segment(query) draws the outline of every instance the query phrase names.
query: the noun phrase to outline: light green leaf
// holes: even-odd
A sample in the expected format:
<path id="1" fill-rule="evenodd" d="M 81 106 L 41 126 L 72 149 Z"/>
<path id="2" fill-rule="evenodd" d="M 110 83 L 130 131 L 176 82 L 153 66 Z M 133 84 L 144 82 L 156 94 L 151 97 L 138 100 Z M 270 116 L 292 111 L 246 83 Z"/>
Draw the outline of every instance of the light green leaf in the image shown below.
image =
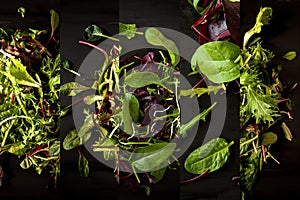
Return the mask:
<path id="1" fill-rule="evenodd" d="M 253 35 L 261 32 L 261 27 L 265 25 L 268 25 L 270 20 L 272 16 L 272 8 L 270 7 L 263 7 L 265 8 L 261 8 L 256 18 L 256 22 L 253 28 L 250 29 L 250 30 L 245 33 L 244 38 L 243 44 L 243 48 L 246 48 L 246 46 L 249 40 Z"/>
<path id="2" fill-rule="evenodd" d="M 288 52 L 284 55 L 282 57 L 290 61 L 296 58 L 297 54 L 297 52 L 295 51 L 290 51 Z"/>
<path id="3" fill-rule="evenodd" d="M 31 159 L 29 159 L 26 157 L 20 164 L 20 165 L 23 169 L 27 169 L 31 166 L 32 166 L 33 163 L 32 163 Z"/>
<path id="4" fill-rule="evenodd" d="M 24 85 L 32 87 L 37 87 L 37 88 L 41 87 L 41 84 L 34 80 L 32 76 L 27 72 L 26 68 L 27 67 L 23 65 L 19 59 L 10 59 L 7 63 L 7 67 L 6 71 L 1 71 L 0 69 L 0 73 L 2 73 L 5 75 L 14 83 L 14 82 L 21 85 Z"/>
<path id="5" fill-rule="evenodd" d="M 81 177 L 87 177 L 89 174 L 89 163 L 85 156 L 81 153 L 79 153 L 79 157 L 78 162 L 79 173 Z"/>
<path id="6" fill-rule="evenodd" d="M 168 144 L 164 144 L 164 146 L 156 151 L 150 152 L 149 151 L 144 149 L 146 151 L 145 152 L 140 159 L 138 159 L 133 162 L 132 161 L 132 166 L 142 171 L 147 172 L 154 170 L 158 170 L 155 168 L 158 168 L 161 164 L 165 163 L 172 154 L 174 151 L 176 147 L 176 143 L 166 143 Z M 157 147 L 158 146 L 154 147 L 157 148 Z"/>
<path id="7" fill-rule="evenodd" d="M 285 135 L 285 138 L 290 141 L 292 141 L 293 137 L 293 136 L 289 128 L 284 121 L 283 123 L 282 121 L 281 127 Z"/>
<path id="8" fill-rule="evenodd" d="M 101 95 L 91 94 L 93 95 L 89 95 L 84 98 L 84 102 L 88 105 L 90 105 L 96 102 L 96 101 L 100 101 L 104 99 L 103 98 Z"/>
<path id="9" fill-rule="evenodd" d="M 137 29 L 136 24 L 129 24 L 119 23 L 119 34 L 128 38 L 129 39 L 131 39 L 136 36 L 134 35 L 141 32 L 136 32 Z"/>
<path id="10" fill-rule="evenodd" d="M 60 87 L 60 91 L 61 95 L 70 96 L 74 96 L 78 94 L 83 91 L 89 90 L 92 88 L 83 85 L 77 82 L 69 82 L 64 84 Z"/>
<path id="11" fill-rule="evenodd" d="M 265 132 L 267 133 L 263 133 L 262 136 L 262 145 L 267 145 L 274 144 L 277 140 L 277 135 L 271 132 Z"/>
<path id="12" fill-rule="evenodd" d="M 215 41 L 213 42 L 205 43 L 198 48 L 194 54 L 191 61 L 191 65 L 194 70 L 197 66 L 200 72 L 204 74 L 209 80 L 215 83 L 220 83 L 229 82 L 236 79 L 240 77 L 240 67 L 239 63 L 235 63 L 235 59 L 236 60 L 240 53 L 240 47 L 230 42 L 222 41 Z"/>
<path id="13" fill-rule="evenodd" d="M 118 39 L 116 38 L 110 37 L 106 35 L 103 34 L 101 28 L 94 24 L 91 25 L 86 28 L 85 28 L 83 37 L 84 37 L 85 40 L 90 41 L 97 41 L 101 39 L 102 39 L 102 37 L 116 41 L 118 41 Z"/>
<path id="14" fill-rule="evenodd" d="M 77 130 L 75 129 L 70 131 L 69 131 L 64 139 L 63 144 L 63 148 L 66 150 L 70 150 L 75 148 L 81 145 L 82 143 L 82 142 L 79 136 L 78 135 Z"/>
<path id="15" fill-rule="evenodd" d="M 139 102 L 137 98 L 133 95 L 129 95 L 131 96 L 129 102 L 129 109 L 130 115 L 133 121 L 133 122 L 137 123 L 139 119 L 140 112 L 139 107 Z"/>
<path id="16" fill-rule="evenodd" d="M 153 180 L 154 185 L 155 184 L 159 182 L 163 178 L 166 171 L 167 167 L 163 167 L 163 168 L 153 171 L 152 170 L 150 174 Z"/>
<path id="17" fill-rule="evenodd" d="M 59 24 L 59 15 L 55 10 L 51 9 L 50 11 L 51 19 L 51 23 L 52 35 L 57 28 L 58 28 Z"/>
<path id="18" fill-rule="evenodd" d="M 124 82 L 129 86 L 135 88 L 140 88 L 151 84 L 162 85 L 161 82 L 161 81 L 157 74 L 156 74 L 152 72 L 134 72 L 136 73 L 132 73 L 125 77 Z"/>
<path id="19" fill-rule="evenodd" d="M 59 156 L 60 152 L 60 141 L 55 141 L 49 148 L 49 152 L 50 156 Z"/>
<path id="20" fill-rule="evenodd" d="M 211 172 L 215 171 L 222 167 L 226 162 L 230 154 L 229 149 L 229 147 L 234 144 L 233 140 L 232 142 L 228 144 L 226 140 L 222 138 L 214 138 L 205 144 L 194 150 L 187 158 L 184 163 L 184 166 L 186 170 L 190 173 L 197 174 L 201 174 L 207 170 Z"/>
<path id="21" fill-rule="evenodd" d="M 17 13 L 20 13 L 22 18 L 26 17 L 25 16 L 25 11 L 26 11 L 24 7 L 19 7 L 17 11 L 19 12 Z"/>
<path id="22" fill-rule="evenodd" d="M 175 66 L 179 63 L 180 58 L 179 51 L 176 45 L 173 41 L 166 38 L 158 29 L 154 28 L 148 28 L 145 32 L 145 38 L 149 44 L 151 44 L 155 46 L 161 46 L 167 49 L 171 59 L 172 65 Z"/>

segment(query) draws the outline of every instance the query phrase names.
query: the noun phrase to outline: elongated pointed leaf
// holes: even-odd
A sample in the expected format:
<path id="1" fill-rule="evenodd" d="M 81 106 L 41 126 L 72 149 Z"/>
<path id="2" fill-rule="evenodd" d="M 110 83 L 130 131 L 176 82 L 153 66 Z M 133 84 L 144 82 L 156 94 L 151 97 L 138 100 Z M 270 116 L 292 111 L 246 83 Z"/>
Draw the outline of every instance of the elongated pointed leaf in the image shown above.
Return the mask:
<path id="1" fill-rule="evenodd" d="M 158 170 L 157 169 L 161 164 L 165 163 L 172 154 L 174 151 L 176 147 L 176 143 L 168 143 L 168 144 L 161 148 L 155 151 L 148 153 L 144 153 L 142 157 L 132 163 L 133 167 L 134 167 L 142 171 L 147 172 L 154 170 Z"/>
<path id="2" fill-rule="evenodd" d="M 60 87 L 60 92 L 62 95 L 69 96 L 74 96 L 78 94 L 83 91 L 85 91 L 90 89 L 92 89 L 88 87 L 81 84 L 77 82 L 69 82 L 67 83 L 66 83 Z"/>
<path id="3" fill-rule="evenodd" d="M 228 144 L 226 140 L 223 138 L 214 138 L 202 146 L 196 149 L 189 155 L 185 161 L 184 166 L 186 170 L 190 173 L 197 174 L 201 174 L 205 171 L 209 169 L 209 173 L 217 170 L 223 166 L 226 162 L 230 154 L 229 149 L 229 147 L 234 144 L 233 140 L 232 142 Z"/>

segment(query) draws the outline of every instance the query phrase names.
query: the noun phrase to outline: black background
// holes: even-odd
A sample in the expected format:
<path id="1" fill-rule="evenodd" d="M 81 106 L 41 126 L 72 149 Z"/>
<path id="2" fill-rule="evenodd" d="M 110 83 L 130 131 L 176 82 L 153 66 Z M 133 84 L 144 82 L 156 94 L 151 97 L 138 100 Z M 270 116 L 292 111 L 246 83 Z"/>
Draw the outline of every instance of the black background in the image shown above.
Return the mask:
<path id="1" fill-rule="evenodd" d="M 151 26 L 158 26 L 178 30 L 196 39 L 196 34 L 189 28 L 197 19 L 197 15 L 186 1 L 172 0 L 159 1 L 117 0 L 105 1 L 89 0 L 83 1 L 75 0 L 47 1 L 33 0 L 11 1 L 0 7 L 0 23 L 2 28 L 17 28 L 22 27 L 43 28 L 50 29 L 49 10 L 53 8 L 60 10 L 61 22 L 61 45 L 62 59 L 70 59 L 74 65 L 74 69 L 78 69 L 87 54 L 92 50 L 88 47 L 77 43 L 82 37 L 84 28 L 93 23 L 103 27 L 106 33 L 112 35 L 118 32 L 118 22 L 135 23 L 140 27 Z M 78 155 L 76 151 L 66 151 L 62 149 L 61 158 L 60 192 L 48 191 L 45 187 L 48 181 L 48 174 L 37 176 L 33 170 L 21 170 L 15 157 L 11 157 L 10 161 L 13 175 L 10 185 L 0 189 L 0 199 L 26 198 L 39 199 L 78 198 L 92 199 L 96 198 L 103 199 L 184 199 L 227 200 L 239 199 L 239 189 L 230 179 L 238 174 L 238 148 L 236 144 L 232 149 L 232 156 L 227 164 L 218 171 L 210 174 L 201 180 L 191 184 L 180 186 L 179 181 L 190 177 L 182 167 L 175 171 L 169 171 L 161 182 L 154 186 L 151 196 L 146 198 L 144 193 L 133 193 L 118 185 L 113 176 L 113 170 L 101 164 L 86 152 L 88 158 L 90 162 L 90 174 L 88 178 L 80 178 L 77 168 L 77 159 Z M 274 146 L 273 154 L 281 162 L 280 166 L 270 161 L 266 166 L 255 188 L 253 199 L 293 199 L 300 194 L 299 170 L 300 166 L 300 132 L 298 127 L 300 104 L 299 99 L 300 90 L 298 86 L 291 96 L 295 103 L 295 107 L 292 113 L 294 120 L 287 121 L 294 135 L 294 141 L 289 142 L 281 138 L 279 143 Z M 279 56 L 290 50 L 296 50 L 300 53 L 300 44 L 299 40 L 300 30 L 298 25 L 300 4 L 294 0 L 287 1 L 279 0 L 264 1 L 264 4 L 272 7 L 275 13 L 270 25 L 263 30 L 265 44 Z M 239 102 L 235 95 L 228 94 L 228 113 L 222 136 L 228 139 L 238 142 L 239 130 L 238 125 L 239 121 L 238 112 Z M 244 33 L 254 24 L 255 18 L 262 1 L 244 0 L 241 4 L 241 29 Z M 283 65 L 282 79 L 285 84 L 292 84 L 299 81 L 299 71 L 300 58 L 287 63 L 279 58 L 276 61 Z M 61 139 L 70 130 L 74 128 L 72 116 L 69 115 L 61 119 Z M 24 20 L 16 11 L 20 4 L 27 8 Z M 65 83 L 75 78 L 62 71 L 61 76 L 61 82 Z M 195 141 L 188 152 L 200 145 L 203 138 L 199 135 L 199 140 Z M 70 103 L 70 99 L 61 97 L 62 106 Z M 198 135 L 206 128 L 207 124 L 201 124 Z M 197 81 L 191 79 L 191 83 Z M 186 155 L 182 155 L 182 161 Z"/>

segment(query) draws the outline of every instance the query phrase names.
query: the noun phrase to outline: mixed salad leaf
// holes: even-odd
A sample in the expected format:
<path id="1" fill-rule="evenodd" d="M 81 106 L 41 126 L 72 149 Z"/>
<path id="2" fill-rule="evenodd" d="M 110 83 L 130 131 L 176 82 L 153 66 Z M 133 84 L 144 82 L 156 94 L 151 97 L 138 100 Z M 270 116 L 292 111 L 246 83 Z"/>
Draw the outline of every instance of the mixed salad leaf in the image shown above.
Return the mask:
<path id="1" fill-rule="evenodd" d="M 60 83 L 60 51 L 57 44 L 59 41 L 59 37 L 54 38 L 54 33 L 56 33 L 59 26 L 58 15 L 57 11 L 51 10 L 51 31 L 50 35 L 46 30 L 24 29 L 9 29 L 5 30 L 1 28 L 0 51 L 0 134 L 0 155 L 11 154 L 17 156 L 20 161 L 20 165 L 23 169 L 34 168 L 38 174 L 45 173 L 49 173 L 56 181 L 60 171 L 60 144 L 59 135 L 60 125 L 59 121 L 60 111 L 59 93 Z M 0 181 L 6 178 L 5 171 L 1 171 Z M 26 13 L 23 9 L 18 10 L 22 14 Z M 53 187 L 56 187 L 57 181 Z"/>

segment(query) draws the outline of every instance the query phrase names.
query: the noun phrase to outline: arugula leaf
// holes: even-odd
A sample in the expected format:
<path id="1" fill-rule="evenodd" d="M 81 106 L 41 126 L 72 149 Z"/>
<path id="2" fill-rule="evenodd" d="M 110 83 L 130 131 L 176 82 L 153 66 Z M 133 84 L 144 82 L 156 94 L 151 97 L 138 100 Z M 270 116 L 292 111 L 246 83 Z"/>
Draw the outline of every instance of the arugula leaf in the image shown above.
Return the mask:
<path id="1" fill-rule="evenodd" d="M 214 104 L 213 104 L 208 108 L 204 110 L 187 123 L 186 124 L 182 124 L 180 127 L 180 133 L 184 138 L 186 135 L 187 130 L 194 126 L 199 120 L 201 120 L 205 122 L 206 121 L 206 117 L 213 108 L 217 103 L 216 101 Z"/>

